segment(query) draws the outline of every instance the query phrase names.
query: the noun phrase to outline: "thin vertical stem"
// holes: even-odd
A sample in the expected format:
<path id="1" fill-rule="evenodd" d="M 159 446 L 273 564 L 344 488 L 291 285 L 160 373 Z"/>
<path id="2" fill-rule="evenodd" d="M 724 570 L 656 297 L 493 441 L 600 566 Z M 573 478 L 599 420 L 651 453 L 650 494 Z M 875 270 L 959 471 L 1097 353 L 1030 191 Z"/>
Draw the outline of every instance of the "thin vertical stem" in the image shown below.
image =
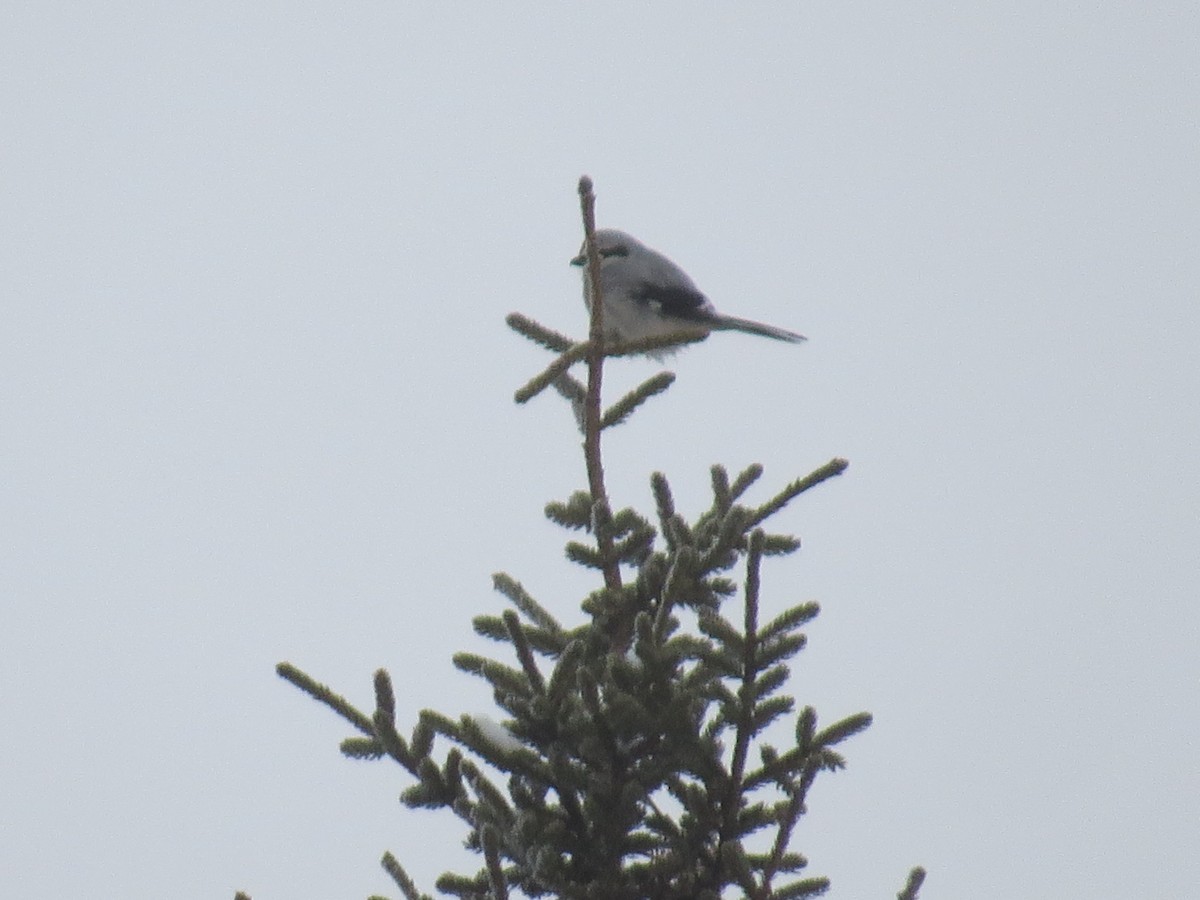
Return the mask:
<path id="1" fill-rule="evenodd" d="M 580 178 L 578 189 L 584 228 L 587 260 L 587 276 L 590 282 L 590 308 L 589 349 L 586 357 L 588 372 L 587 389 L 584 405 L 584 448 L 589 488 L 593 504 L 600 503 L 608 506 L 601 452 L 601 394 L 604 353 L 603 300 L 600 282 L 600 259 L 595 244 L 595 198 L 591 179 L 585 175 Z M 605 529 L 599 529 L 596 535 L 598 548 L 604 561 L 603 571 L 606 588 L 615 591 L 623 587 L 619 565 L 612 553 L 612 537 Z M 614 649 L 624 652 L 632 633 L 632 622 L 619 626 L 614 637 Z"/>
<path id="2" fill-rule="evenodd" d="M 607 501 L 601 453 L 600 427 L 603 359 L 603 305 L 600 284 L 600 260 L 595 244 L 595 199 L 590 178 L 582 176 L 579 183 L 579 190 L 585 237 L 587 276 L 590 282 L 589 296 L 593 299 L 590 306 L 589 340 L 590 344 L 586 359 L 588 371 L 587 390 L 585 401 L 585 459 L 592 502 Z"/>
<path id="3" fill-rule="evenodd" d="M 737 823 L 745 787 L 745 768 L 751 740 L 754 735 L 753 715 L 756 699 L 754 690 L 759 670 L 758 649 L 758 609 L 760 578 L 760 567 L 765 536 L 763 530 L 755 530 L 750 536 L 747 558 L 747 574 L 744 602 L 744 646 L 742 664 L 742 681 L 738 693 L 738 722 L 726 794 L 722 801 L 722 822 L 718 838 L 720 845 L 736 840 Z M 723 859 L 723 854 L 718 853 L 718 860 Z"/>

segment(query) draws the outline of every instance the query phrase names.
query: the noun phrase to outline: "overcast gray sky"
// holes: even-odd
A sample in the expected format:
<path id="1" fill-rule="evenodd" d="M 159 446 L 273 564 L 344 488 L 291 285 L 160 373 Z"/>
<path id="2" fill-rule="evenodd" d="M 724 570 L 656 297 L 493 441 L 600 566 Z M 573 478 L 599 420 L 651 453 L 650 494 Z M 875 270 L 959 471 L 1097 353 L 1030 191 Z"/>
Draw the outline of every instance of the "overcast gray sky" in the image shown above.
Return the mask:
<path id="1" fill-rule="evenodd" d="M 607 462 L 615 501 L 650 509 L 648 473 L 665 470 L 686 513 L 705 507 L 710 463 L 767 465 L 760 495 L 840 454 L 852 467 L 778 518 L 805 546 L 765 571 L 767 609 L 815 598 L 824 606 L 791 688 L 828 719 L 870 709 L 877 724 L 847 747 L 850 769 L 819 782 L 795 843 L 842 898 L 892 897 L 913 863 L 930 868 L 925 900 L 1200 897 L 1200 616 L 1195 599 L 1200 557 L 1200 303 L 1200 13 L 1194 3 L 951 3 L 569 4 L 209 3 L 5 3 L 0 14 L 0 465 L 0 896 L 214 898 L 244 887 L 258 900 L 395 895 L 376 860 L 391 848 L 431 891 L 435 874 L 465 862 L 460 830 L 443 814 L 406 812 L 395 799 L 408 782 L 398 767 L 348 763 L 335 748 L 348 729 L 272 673 L 284 658 L 367 704 L 375 667 L 393 672 L 404 722 L 428 705 L 450 713 L 487 710 L 488 692 L 452 669 L 451 653 L 473 647 L 470 617 L 503 608 L 489 575 L 504 568 L 571 624 L 589 579 L 569 567 L 541 506 L 584 484 L 571 418 L 554 396 L 517 409 L 510 395 L 546 358 L 502 325 L 511 309 L 582 334 L 577 272 L 566 265 L 581 239 L 574 183 L 586 171 L 596 180 L 599 223 L 628 230 L 681 263 L 721 309 L 807 333 L 801 348 L 724 333 L 676 358 L 677 386 L 609 440 Z M 618 387 L 650 375 L 651 362 L 621 361 L 611 376 Z"/>

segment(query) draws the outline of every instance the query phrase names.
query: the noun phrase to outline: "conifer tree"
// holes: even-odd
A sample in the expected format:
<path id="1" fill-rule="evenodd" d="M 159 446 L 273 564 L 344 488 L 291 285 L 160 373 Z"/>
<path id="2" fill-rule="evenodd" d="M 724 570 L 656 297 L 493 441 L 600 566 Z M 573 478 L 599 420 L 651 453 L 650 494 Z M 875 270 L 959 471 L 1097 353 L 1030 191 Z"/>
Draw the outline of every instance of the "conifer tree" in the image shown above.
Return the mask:
<path id="1" fill-rule="evenodd" d="M 276 667 L 280 675 L 343 717 L 358 733 L 342 741 L 342 752 L 353 759 L 391 759 L 413 780 L 401 798 L 411 808 L 443 809 L 462 820 L 466 845 L 482 858 L 477 872 L 442 874 L 435 886 L 442 895 L 465 898 L 552 897 L 573 900 L 716 900 L 727 897 L 779 900 L 817 896 L 829 889 L 829 879 L 808 873 L 808 861 L 791 843 L 816 776 L 845 767 L 841 745 L 872 722 L 865 711 L 822 725 L 815 711 L 784 694 L 792 660 L 806 645 L 805 626 L 820 612 L 817 603 L 802 603 L 767 619 L 760 611 L 762 558 L 790 554 L 800 546 L 795 537 L 766 530 L 769 519 L 802 494 L 846 470 L 847 461 L 835 458 L 759 503 L 747 500 L 763 471 L 754 464 L 732 477 L 720 466 L 711 467 L 711 506 L 690 523 L 677 511 L 668 479 L 652 474 L 653 515 L 611 506 L 601 456 L 602 436 L 670 386 L 674 375 L 660 372 L 605 409 L 600 400 L 605 360 L 705 337 L 699 333 L 614 346 L 603 341 L 602 303 L 593 303 L 588 340 L 578 343 L 515 313 L 509 327 L 556 355 L 547 368 L 515 393 L 522 404 L 552 387 L 571 404 L 582 432 L 588 487 L 546 507 L 546 516 L 574 535 L 565 545 L 568 559 L 597 573 L 598 587 L 582 601 L 582 620 L 566 625 L 507 573 L 494 575 L 494 586 L 512 608 L 474 619 L 474 630 L 501 646 L 495 657 L 461 652 L 453 663 L 490 684 L 504 722 L 425 709 L 405 735 L 396 721 L 393 682 L 384 669 L 374 675 L 375 709 L 362 711 L 288 662 Z M 588 274 L 599 297 L 591 182 L 580 180 Z M 390 852 L 381 861 L 406 900 L 427 897 Z M 925 872 L 915 868 L 897 898 L 915 900 Z M 766 729 L 785 720 L 788 744 L 768 743 Z M 569 372 L 580 362 L 586 367 L 586 383 Z"/>

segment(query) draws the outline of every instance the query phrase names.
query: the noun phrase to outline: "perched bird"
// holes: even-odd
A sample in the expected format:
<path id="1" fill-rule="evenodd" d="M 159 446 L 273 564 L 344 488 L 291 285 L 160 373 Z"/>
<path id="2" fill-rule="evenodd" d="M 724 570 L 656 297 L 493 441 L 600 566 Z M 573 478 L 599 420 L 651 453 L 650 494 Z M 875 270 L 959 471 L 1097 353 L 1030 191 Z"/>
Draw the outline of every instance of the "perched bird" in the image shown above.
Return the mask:
<path id="1" fill-rule="evenodd" d="M 615 229 L 600 229 L 595 232 L 595 243 L 600 259 L 600 287 L 604 299 L 603 326 L 606 340 L 619 343 L 688 332 L 720 330 L 734 330 L 794 343 L 806 340 L 804 336 L 784 329 L 720 313 L 683 270 L 669 259 L 626 233 Z M 590 310 L 592 299 L 592 284 L 588 276 L 586 244 L 570 263 L 583 268 L 584 300 Z M 650 356 L 660 356 L 673 350 L 651 351 Z"/>

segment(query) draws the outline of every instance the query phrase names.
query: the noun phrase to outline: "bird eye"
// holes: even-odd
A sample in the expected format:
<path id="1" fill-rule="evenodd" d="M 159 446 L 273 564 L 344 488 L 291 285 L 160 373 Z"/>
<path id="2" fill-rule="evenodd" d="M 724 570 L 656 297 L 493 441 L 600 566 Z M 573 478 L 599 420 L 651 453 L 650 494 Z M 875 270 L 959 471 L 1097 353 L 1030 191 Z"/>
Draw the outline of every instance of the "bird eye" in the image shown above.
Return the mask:
<path id="1" fill-rule="evenodd" d="M 618 244 L 612 246 L 600 249 L 600 255 L 603 257 L 616 256 L 625 257 L 629 255 L 629 248 L 623 244 Z"/>

